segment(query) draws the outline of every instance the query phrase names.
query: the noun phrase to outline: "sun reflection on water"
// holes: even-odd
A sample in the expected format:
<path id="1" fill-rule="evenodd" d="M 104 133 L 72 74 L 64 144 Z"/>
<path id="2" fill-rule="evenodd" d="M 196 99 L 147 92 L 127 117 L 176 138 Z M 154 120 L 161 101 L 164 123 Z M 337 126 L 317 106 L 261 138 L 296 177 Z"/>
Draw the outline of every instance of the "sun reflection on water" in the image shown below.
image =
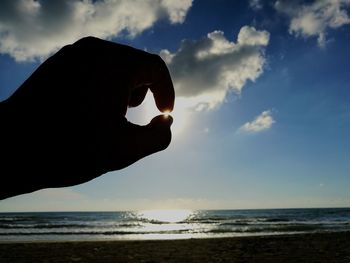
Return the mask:
<path id="1" fill-rule="evenodd" d="M 192 238 L 192 230 L 193 226 L 186 221 L 194 216 L 195 212 L 191 210 L 178 210 L 145 210 L 136 213 L 137 219 L 143 222 L 141 228 L 138 230 L 143 232 L 143 237 L 146 239 L 173 239 Z"/>
<path id="2" fill-rule="evenodd" d="M 189 210 L 179 209 L 177 210 L 147 210 L 141 211 L 138 213 L 138 217 L 144 219 L 151 221 L 156 221 L 166 223 L 176 223 L 184 221 L 190 217 L 193 213 L 193 211 Z"/>

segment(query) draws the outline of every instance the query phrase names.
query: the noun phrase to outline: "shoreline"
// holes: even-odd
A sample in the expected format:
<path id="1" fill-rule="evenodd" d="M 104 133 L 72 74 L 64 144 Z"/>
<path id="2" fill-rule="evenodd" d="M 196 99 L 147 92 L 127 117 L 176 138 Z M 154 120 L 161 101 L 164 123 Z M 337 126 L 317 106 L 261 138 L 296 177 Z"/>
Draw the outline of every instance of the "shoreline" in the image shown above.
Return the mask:
<path id="1" fill-rule="evenodd" d="M 82 241 L 20 242 L 0 243 L 0 256 L 1 262 L 123 262 L 229 262 L 350 262 L 350 232 L 332 232 L 330 233 L 316 233 L 279 235 L 209 238 L 170 240 L 138 240 Z"/>
<path id="2" fill-rule="evenodd" d="M 110 238 L 112 239 L 98 239 L 64 240 L 50 240 L 52 239 L 44 240 L 27 240 L 19 241 L 15 240 L 11 241 L 4 241 L 0 240 L 0 245 L 5 244 L 25 244 L 30 243 L 28 244 L 47 243 L 70 243 L 93 242 L 91 243 L 100 242 L 150 242 L 157 241 L 155 242 L 170 241 L 175 241 L 196 240 L 200 240 L 223 239 L 236 239 L 255 238 L 274 237 L 278 237 L 283 238 L 281 237 L 300 236 L 326 235 L 339 234 L 349 234 L 350 238 L 350 231 L 340 231 L 335 231 L 313 232 L 303 232 L 287 233 L 283 233 L 275 234 L 277 233 L 265 234 L 267 233 L 261 234 L 229 236 L 212 236 L 208 237 L 208 236 L 201 237 L 165 238 L 158 238 L 132 239 L 115 238 L 117 239 Z"/>

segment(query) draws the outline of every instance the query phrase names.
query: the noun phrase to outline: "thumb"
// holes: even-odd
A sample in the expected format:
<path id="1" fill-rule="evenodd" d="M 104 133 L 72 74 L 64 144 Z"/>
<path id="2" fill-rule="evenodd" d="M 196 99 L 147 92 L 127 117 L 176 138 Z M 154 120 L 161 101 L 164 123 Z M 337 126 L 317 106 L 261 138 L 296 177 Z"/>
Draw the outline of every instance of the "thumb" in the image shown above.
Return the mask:
<path id="1" fill-rule="evenodd" d="M 170 128 L 172 124 L 173 120 L 171 116 L 159 115 L 154 117 L 148 125 L 144 126 L 140 126 L 132 123 L 128 123 L 128 133 L 133 136 L 128 136 L 130 149 L 132 149 L 136 155 L 142 158 L 149 155 L 167 148 L 171 141 L 171 132 Z"/>
<path id="2" fill-rule="evenodd" d="M 105 156 L 103 167 L 104 167 L 104 172 L 122 169 L 149 155 L 166 149 L 170 143 L 171 139 L 171 132 L 170 127 L 173 121 L 172 117 L 168 116 L 160 115 L 153 118 L 149 124 L 144 126 L 137 125 L 130 122 L 126 122 L 123 129 L 122 136 L 119 136 L 118 143 L 110 145 L 109 149 L 111 154 Z"/>

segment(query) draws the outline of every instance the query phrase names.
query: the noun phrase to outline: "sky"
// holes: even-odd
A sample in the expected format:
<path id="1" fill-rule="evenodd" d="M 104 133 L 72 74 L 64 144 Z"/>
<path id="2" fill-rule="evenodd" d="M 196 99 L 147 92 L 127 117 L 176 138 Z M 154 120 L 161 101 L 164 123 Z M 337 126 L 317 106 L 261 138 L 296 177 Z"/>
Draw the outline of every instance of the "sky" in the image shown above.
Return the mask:
<path id="1" fill-rule="evenodd" d="M 296 1 L 283 1 L 177 0 L 61 1 L 5 0 L 0 2 L 0 101 L 8 98 L 41 63 L 61 47 L 87 35 L 91 35 L 159 54 L 167 63 L 174 83 L 176 94 L 172 143 L 166 150 L 143 159 L 128 168 L 106 174 L 85 184 L 67 188 L 47 189 L 7 199 L 0 202 L 0 212 L 11 211 L 103 211 L 153 209 L 234 209 L 312 207 L 350 207 L 350 139 L 350 73 L 350 0 Z M 127 116 L 133 123 L 146 124 L 158 113 L 150 96 L 139 109 L 130 109 Z"/>

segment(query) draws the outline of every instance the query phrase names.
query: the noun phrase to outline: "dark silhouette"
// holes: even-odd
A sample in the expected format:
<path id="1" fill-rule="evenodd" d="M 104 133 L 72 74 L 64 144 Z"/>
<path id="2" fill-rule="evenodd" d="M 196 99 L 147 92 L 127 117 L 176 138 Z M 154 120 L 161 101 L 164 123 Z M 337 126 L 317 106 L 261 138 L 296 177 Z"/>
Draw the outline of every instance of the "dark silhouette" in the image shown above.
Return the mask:
<path id="1" fill-rule="evenodd" d="M 0 103 L 0 138 L 1 142 L 0 151 L 0 199 L 45 188 L 71 186 L 91 180 L 109 171 L 121 169 L 148 155 L 167 148 L 171 140 L 170 126 L 173 118 L 161 115 L 157 116 L 147 126 L 138 126 L 127 121 L 125 115 L 128 107 L 138 106 L 143 100 L 149 88 L 153 93 L 156 105 L 160 111 L 172 111 L 174 103 L 174 89 L 167 67 L 160 57 L 134 48 L 91 37 L 87 37 L 63 48 L 43 63 L 9 99 Z"/>

